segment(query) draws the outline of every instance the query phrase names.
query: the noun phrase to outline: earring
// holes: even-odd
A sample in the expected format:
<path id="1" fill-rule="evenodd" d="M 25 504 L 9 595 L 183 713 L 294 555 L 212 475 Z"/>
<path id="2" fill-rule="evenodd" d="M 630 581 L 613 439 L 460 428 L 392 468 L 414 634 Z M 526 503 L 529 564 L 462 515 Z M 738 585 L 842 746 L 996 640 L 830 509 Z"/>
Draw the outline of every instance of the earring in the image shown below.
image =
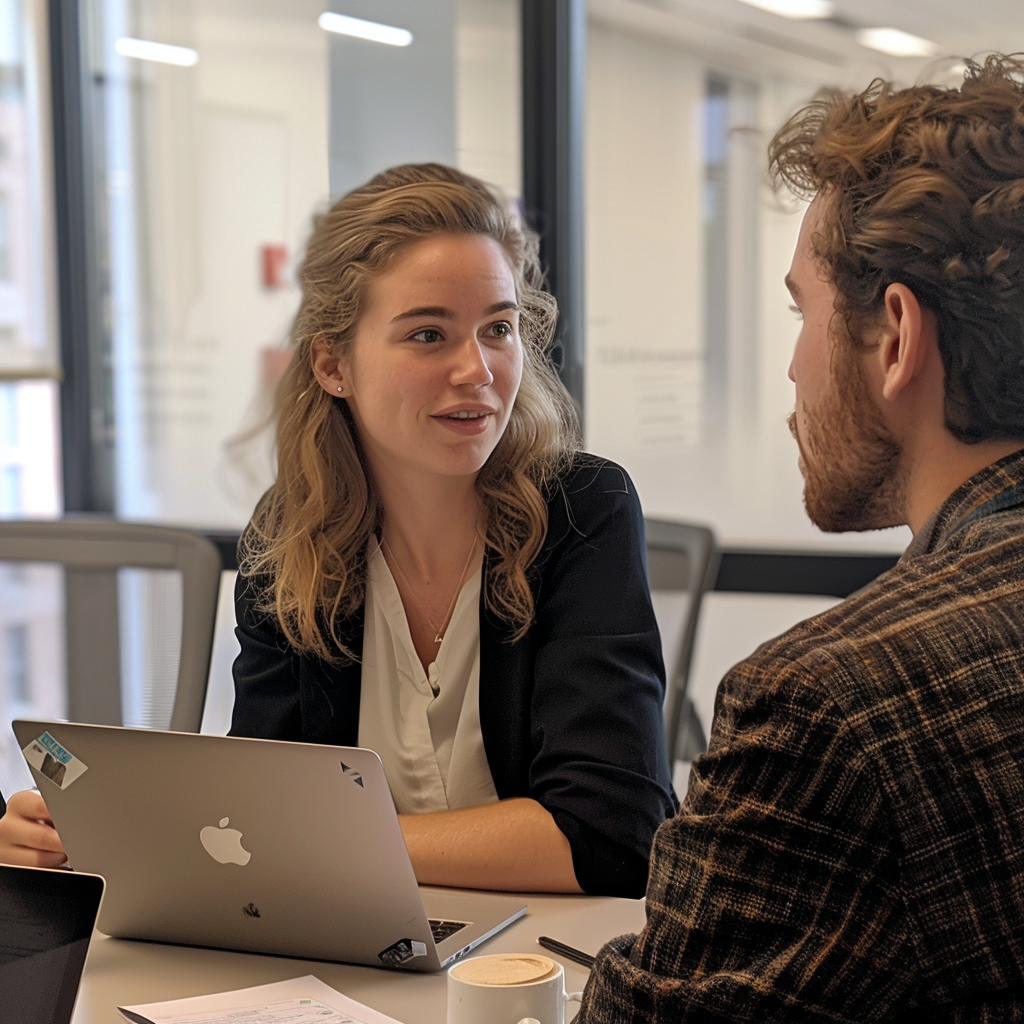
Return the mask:
<path id="1" fill-rule="evenodd" d="M 343 391 L 343 387 L 342 385 L 338 385 L 337 387 L 337 391 L 340 393 L 344 392 Z"/>

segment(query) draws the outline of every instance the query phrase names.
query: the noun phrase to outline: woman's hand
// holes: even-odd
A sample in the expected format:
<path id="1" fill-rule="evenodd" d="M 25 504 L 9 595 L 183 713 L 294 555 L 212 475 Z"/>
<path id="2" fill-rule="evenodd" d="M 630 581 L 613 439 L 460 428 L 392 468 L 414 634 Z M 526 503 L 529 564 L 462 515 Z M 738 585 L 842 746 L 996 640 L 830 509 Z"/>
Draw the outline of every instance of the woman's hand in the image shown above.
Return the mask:
<path id="1" fill-rule="evenodd" d="M 531 798 L 512 798 L 476 807 L 422 814 L 402 814 L 399 820 L 417 879 L 422 884 L 509 891 L 581 893 L 573 868 L 570 845 L 549 812 Z"/>
<path id="2" fill-rule="evenodd" d="M 28 866 L 54 868 L 67 864 L 67 857 L 42 797 L 37 790 L 26 790 L 14 794 L 8 801 L 5 815 L 0 820 L 0 863 Z"/>

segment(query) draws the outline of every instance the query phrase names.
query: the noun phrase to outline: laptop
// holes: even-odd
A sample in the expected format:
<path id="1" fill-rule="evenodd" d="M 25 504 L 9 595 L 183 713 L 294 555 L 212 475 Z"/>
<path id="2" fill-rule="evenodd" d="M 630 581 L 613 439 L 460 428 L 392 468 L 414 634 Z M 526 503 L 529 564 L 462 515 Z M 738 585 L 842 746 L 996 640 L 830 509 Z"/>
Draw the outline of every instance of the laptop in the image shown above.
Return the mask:
<path id="1" fill-rule="evenodd" d="M 97 876 L 68 871 L 0 865 L 0 1004 L 4 1020 L 27 1024 L 67 1024 L 71 1021 L 88 948 L 103 893 L 104 880 Z"/>
<path id="2" fill-rule="evenodd" d="M 75 870 L 103 874 L 108 885 L 98 927 L 114 936 L 424 971 L 440 971 L 526 912 L 522 900 L 473 892 L 421 889 L 416 882 L 380 758 L 368 749 L 53 722 L 15 721 L 14 730 Z"/>

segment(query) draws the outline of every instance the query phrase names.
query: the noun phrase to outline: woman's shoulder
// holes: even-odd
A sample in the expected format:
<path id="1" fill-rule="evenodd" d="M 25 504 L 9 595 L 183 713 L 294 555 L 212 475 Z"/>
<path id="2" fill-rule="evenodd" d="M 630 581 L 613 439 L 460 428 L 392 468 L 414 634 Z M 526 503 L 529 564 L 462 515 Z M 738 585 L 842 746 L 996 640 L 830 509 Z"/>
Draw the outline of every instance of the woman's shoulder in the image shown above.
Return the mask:
<path id="1" fill-rule="evenodd" d="M 601 498 L 630 497 L 635 499 L 636 489 L 626 470 L 611 460 L 586 452 L 579 452 L 574 455 L 570 464 L 557 474 L 548 494 L 549 505 L 562 500 L 568 500 L 575 505 L 578 500 L 585 503 L 588 498 Z"/>
<path id="2" fill-rule="evenodd" d="M 572 534 L 582 538 L 589 537 L 612 521 L 623 519 L 633 525 L 643 518 L 635 487 L 626 470 L 610 460 L 585 452 L 576 453 L 571 464 L 558 474 L 548 492 L 548 545 L 557 544 Z"/>

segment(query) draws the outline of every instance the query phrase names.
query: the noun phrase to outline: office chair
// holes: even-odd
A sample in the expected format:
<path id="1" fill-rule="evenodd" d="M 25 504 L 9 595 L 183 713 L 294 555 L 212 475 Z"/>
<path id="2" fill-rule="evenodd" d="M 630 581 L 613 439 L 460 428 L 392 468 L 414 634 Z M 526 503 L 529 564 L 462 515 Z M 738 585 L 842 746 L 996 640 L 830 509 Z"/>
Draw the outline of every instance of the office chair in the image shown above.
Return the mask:
<path id="1" fill-rule="evenodd" d="M 707 740 L 687 690 L 688 680 L 699 613 L 703 595 L 714 583 L 718 562 L 712 531 L 705 527 L 691 524 L 645 519 L 646 544 L 650 587 L 666 651 L 667 692 L 665 714 L 666 739 L 670 760 L 691 761 L 707 748 Z"/>
<path id="2" fill-rule="evenodd" d="M 0 562 L 54 563 L 65 568 L 64 602 L 66 649 L 67 716 L 72 720 L 98 724 L 123 724 L 118 569 L 173 570 L 180 574 L 180 642 L 160 651 L 155 660 L 172 664 L 177 652 L 177 673 L 169 672 L 168 693 L 146 695 L 153 712 L 144 724 L 177 731 L 199 732 L 202 719 L 213 639 L 221 563 L 216 547 L 205 538 L 183 530 L 85 518 L 54 521 L 0 521 Z M 176 624 L 178 608 L 167 608 L 160 616 Z"/>

